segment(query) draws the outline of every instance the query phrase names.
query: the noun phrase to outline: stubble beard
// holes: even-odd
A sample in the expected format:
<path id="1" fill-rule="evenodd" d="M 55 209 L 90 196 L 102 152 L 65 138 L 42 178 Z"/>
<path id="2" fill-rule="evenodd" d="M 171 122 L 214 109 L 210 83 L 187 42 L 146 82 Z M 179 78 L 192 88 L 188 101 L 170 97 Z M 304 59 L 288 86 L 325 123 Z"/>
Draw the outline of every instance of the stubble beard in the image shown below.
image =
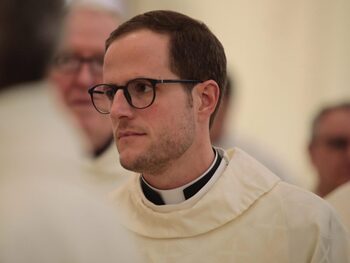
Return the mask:
<path id="1" fill-rule="evenodd" d="M 183 112 L 183 116 L 179 118 L 181 121 L 175 129 L 170 119 L 169 125 L 163 127 L 163 131 L 158 134 L 158 139 L 154 141 L 140 154 L 133 159 L 127 160 L 120 159 L 121 165 L 126 169 L 139 173 L 156 175 L 164 172 L 169 166 L 183 155 L 190 147 L 193 143 L 195 135 L 194 115 L 192 115 L 190 110 Z"/>

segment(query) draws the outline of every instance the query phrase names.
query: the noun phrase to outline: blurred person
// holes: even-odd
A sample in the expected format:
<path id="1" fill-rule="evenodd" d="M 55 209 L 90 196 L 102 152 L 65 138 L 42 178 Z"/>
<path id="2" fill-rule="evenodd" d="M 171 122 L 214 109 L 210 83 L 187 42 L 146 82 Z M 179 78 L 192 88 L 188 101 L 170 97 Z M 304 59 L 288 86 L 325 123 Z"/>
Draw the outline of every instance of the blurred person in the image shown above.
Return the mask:
<path id="1" fill-rule="evenodd" d="M 228 114 L 230 110 L 233 106 L 235 95 L 235 83 L 232 78 L 228 76 L 227 81 L 225 92 L 216 115 L 215 119 L 211 128 L 210 129 L 210 136 L 212 144 L 216 146 L 220 147 L 224 149 L 228 149 L 234 147 L 238 147 L 242 149 L 251 155 L 263 164 L 274 173 L 280 177 L 284 181 L 289 183 L 298 184 L 296 179 L 292 177 L 291 172 L 283 165 L 281 160 L 280 160 L 265 148 L 260 146 L 255 142 L 251 140 L 248 141 L 246 138 L 242 138 L 242 136 L 237 136 L 237 134 L 231 135 L 227 130 L 227 126 L 229 123 Z"/>
<path id="2" fill-rule="evenodd" d="M 340 216 L 341 220 L 350 232 L 350 207 L 349 203 L 350 197 L 350 182 L 348 182 L 341 185 L 327 195 L 325 198 L 336 210 Z"/>
<path id="3" fill-rule="evenodd" d="M 312 123 L 310 140 L 308 148 L 310 159 L 317 173 L 318 181 L 314 192 L 323 197 L 325 196 L 338 187 L 350 181 L 350 103 L 346 102 L 328 106 L 320 110 L 316 115 Z"/>
<path id="4" fill-rule="evenodd" d="M 225 151 L 211 145 L 209 131 L 226 84 L 226 57 L 222 45 L 205 24 L 182 14 L 170 11 L 151 11 L 128 20 L 112 32 L 106 43 L 103 82 L 89 89 L 94 105 L 99 112 L 110 115 L 121 165 L 140 174 L 130 176 L 129 180 L 110 196 L 120 212 L 125 226 L 134 233 L 147 262 L 322 262 L 349 262 L 349 245 L 344 227 L 328 204 L 313 194 L 284 182 L 240 149 Z"/>
<path id="5" fill-rule="evenodd" d="M 53 173 L 64 175 L 68 173 L 72 176 L 78 172 L 79 153 L 77 149 L 77 138 L 73 130 L 60 123 L 64 118 L 64 113 L 59 108 L 55 109 L 47 106 L 55 102 L 44 78 L 61 31 L 58 25 L 64 12 L 59 13 L 61 2 L 52 0 L 47 2 L 41 1 L 31 1 L 34 12 L 29 12 L 22 10 L 30 6 L 26 2 L 14 1 L 2 1 L 2 14 L 0 18 L 1 28 L 0 51 L 0 116 L 1 120 L 0 127 L 1 140 L 0 161 L 1 175 L 9 176 L 27 174 L 29 176 L 38 174 Z M 41 14 L 45 9 L 52 13 L 51 17 Z M 20 19 L 14 19 L 20 15 L 24 17 Z M 62 142 L 66 143 L 66 147 L 62 147 Z M 11 20 L 12 26 L 7 26 Z M 16 9 L 18 14 L 14 15 Z M 54 11 L 57 7 L 58 11 Z"/>
<path id="6" fill-rule="evenodd" d="M 1 146 L 0 151 L 0 263 L 60 263 L 73 262 L 77 263 L 110 262 L 138 262 L 136 251 L 127 232 L 119 226 L 117 215 L 108 202 L 88 187 L 78 173 L 79 169 L 76 160 L 78 156 L 74 143 L 77 139 L 69 128 L 62 125 L 60 112 L 48 107 L 52 102 L 45 75 L 59 35 L 64 4 L 59 0 L 1 0 L 0 5 L 0 133 Z"/>
<path id="7" fill-rule="evenodd" d="M 309 154 L 318 176 L 318 181 L 314 192 L 325 198 L 336 209 L 345 225 L 350 229 L 350 209 L 349 205 L 350 193 L 350 120 L 350 103 L 346 102 L 327 106 L 321 109 L 316 115 L 312 123 L 311 136 L 309 147 Z"/>
<path id="8" fill-rule="evenodd" d="M 54 59 L 50 74 L 50 78 L 56 91 L 57 95 L 70 116 L 67 120 L 75 124 L 84 140 L 85 146 L 82 152 L 85 170 L 90 175 L 89 179 L 103 191 L 105 192 L 113 189 L 121 183 L 126 176 L 127 171 L 121 167 L 118 161 L 116 148 L 113 145 L 113 135 L 110 121 L 108 117 L 97 113 L 94 109 L 89 96 L 87 92 L 88 88 L 102 81 L 102 71 L 104 52 L 104 43 L 111 31 L 120 23 L 122 10 L 118 2 L 112 0 L 98 1 L 88 0 L 74 1 L 69 2 L 64 32 L 58 51 Z"/>
<path id="9" fill-rule="evenodd" d="M 93 263 L 100 262 L 107 263 L 124 262 L 133 263 L 142 262 L 128 231 L 119 224 L 119 218 L 108 202 L 100 196 L 82 186 L 56 176 L 40 177 L 34 176 L 30 178 L 29 176 L 19 179 L 2 180 L 0 186 L 0 212 L 1 216 L 0 227 L 0 263 L 65 263 L 69 262 L 80 263 Z"/>

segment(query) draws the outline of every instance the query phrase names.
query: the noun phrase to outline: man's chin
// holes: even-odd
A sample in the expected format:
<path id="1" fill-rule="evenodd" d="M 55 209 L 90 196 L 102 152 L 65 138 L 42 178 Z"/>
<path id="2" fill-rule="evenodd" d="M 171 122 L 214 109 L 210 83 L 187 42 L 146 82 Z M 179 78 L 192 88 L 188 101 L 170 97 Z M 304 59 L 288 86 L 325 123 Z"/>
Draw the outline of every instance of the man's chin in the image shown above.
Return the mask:
<path id="1" fill-rule="evenodd" d="M 140 172 L 140 168 L 139 170 L 136 164 L 137 163 L 135 154 L 130 153 L 130 152 L 126 150 L 124 151 L 119 152 L 119 160 L 122 167 L 128 170 L 135 172 Z"/>
<path id="2" fill-rule="evenodd" d="M 134 167 L 133 163 L 120 159 L 120 162 L 121 166 L 127 170 L 138 173 L 139 172 L 141 172 L 137 169 L 135 169 L 135 165 Z"/>

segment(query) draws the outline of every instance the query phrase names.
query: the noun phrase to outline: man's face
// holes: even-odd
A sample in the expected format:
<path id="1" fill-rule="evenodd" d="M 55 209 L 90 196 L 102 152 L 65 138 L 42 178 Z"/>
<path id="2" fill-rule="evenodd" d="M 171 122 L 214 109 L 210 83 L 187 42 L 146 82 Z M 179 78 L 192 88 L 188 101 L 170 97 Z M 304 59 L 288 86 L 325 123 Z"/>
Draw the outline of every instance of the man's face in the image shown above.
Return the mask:
<path id="1" fill-rule="evenodd" d="M 328 113 L 321 119 L 316 131 L 316 135 L 314 143 L 310 147 L 310 153 L 312 161 L 319 175 L 319 180 L 328 185 L 332 189 L 350 180 L 350 110 L 341 109 L 339 110 L 335 110 Z"/>
<path id="2" fill-rule="evenodd" d="M 193 144 L 196 129 L 194 112 L 189 95 L 180 84 L 157 84 L 155 101 L 150 107 L 143 109 L 132 108 L 127 102 L 121 90 L 116 92 L 110 114 L 112 120 L 113 130 L 118 150 L 120 154 L 120 162 L 127 169 L 139 172 L 156 174 L 164 170 L 180 158 Z M 125 85 L 129 80 L 137 78 L 170 79 L 180 79 L 169 68 L 169 53 L 168 49 L 169 37 L 163 34 L 158 34 L 148 30 L 139 30 L 123 36 L 114 41 L 106 52 L 104 68 L 104 83 L 112 83 L 118 85 Z"/>
<path id="3" fill-rule="evenodd" d="M 117 18 L 102 12 L 85 9 L 78 9 L 73 11 L 67 18 L 66 29 L 57 58 L 57 63 L 53 67 L 50 73 L 50 77 L 64 103 L 71 112 L 85 133 L 93 140 L 99 140 L 104 141 L 111 136 L 111 125 L 108 116 L 99 114 L 93 107 L 88 92 L 88 88 L 98 83 L 102 83 L 102 72 L 105 41 L 111 31 L 115 29 L 118 23 Z M 79 64 L 79 61 L 85 61 Z"/>

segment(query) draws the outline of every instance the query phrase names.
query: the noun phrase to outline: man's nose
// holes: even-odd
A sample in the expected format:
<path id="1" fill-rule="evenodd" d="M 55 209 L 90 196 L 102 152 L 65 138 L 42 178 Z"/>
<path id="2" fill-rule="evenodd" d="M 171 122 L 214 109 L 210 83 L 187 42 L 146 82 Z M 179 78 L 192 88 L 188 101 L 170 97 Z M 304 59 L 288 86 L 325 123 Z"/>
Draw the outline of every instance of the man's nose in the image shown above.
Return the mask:
<path id="1" fill-rule="evenodd" d="M 76 83 L 83 87 L 87 89 L 98 82 L 98 78 L 92 74 L 90 67 L 88 63 L 81 63 L 80 67 L 77 72 L 76 75 Z M 99 76 L 100 79 L 103 76 Z"/>
<path id="2" fill-rule="evenodd" d="M 119 89 L 115 94 L 114 98 L 113 99 L 110 111 L 111 118 L 114 119 L 119 119 L 124 117 L 129 118 L 132 116 L 132 108 L 129 104 L 123 92 L 123 90 Z"/>

